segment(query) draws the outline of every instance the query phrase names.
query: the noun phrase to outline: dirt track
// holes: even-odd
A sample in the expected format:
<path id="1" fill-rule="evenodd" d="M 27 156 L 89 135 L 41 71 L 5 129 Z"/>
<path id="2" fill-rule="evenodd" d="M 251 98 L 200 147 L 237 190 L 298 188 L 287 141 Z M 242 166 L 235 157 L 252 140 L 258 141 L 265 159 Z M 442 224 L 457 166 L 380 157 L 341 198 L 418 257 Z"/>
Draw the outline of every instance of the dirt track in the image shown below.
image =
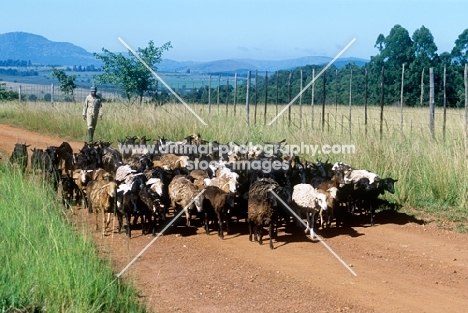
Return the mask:
<path id="1" fill-rule="evenodd" d="M 368 227 L 367 218 L 353 227 L 318 230 L 326 242 L 358 276 L 353 276 L 319 241 L 310 239 L 301 233 L 292 235 L 280 231 L 272 252 L 267 244 L 259 245 L 248 241 L 247 228 L 243 223 L 234 226 L 233 233 L 220 240 L 213 232 L 211 236 L 205 235 L 199 227 L 172 226 L 121 276 L 140 289 L 141 300 L 159 312 L 465 312 L 468 304 L 468 235 L 440 229 L 399 212 L 377 213 L 375 227 Z M 78 223 L 84 222 L 95 237 L 103 257 L 112 260 L 117 274 L 152 240 L 152 236 L 141 236 L 141 230 L 132 231 L 134 237 L 129 240 L 121 233 L 101 239 L 100 233 L 93 232 L 93 217 L 83 210 L 79 210 L 74 212 Z M 6 126 L 0 124 L 0 151 L 6 160 L 16 142 L 22 141 L 39 148 L 60 144 L 63 140 Z M 81 148 L 82 143 L 70 143 L 74 149 Z"/>

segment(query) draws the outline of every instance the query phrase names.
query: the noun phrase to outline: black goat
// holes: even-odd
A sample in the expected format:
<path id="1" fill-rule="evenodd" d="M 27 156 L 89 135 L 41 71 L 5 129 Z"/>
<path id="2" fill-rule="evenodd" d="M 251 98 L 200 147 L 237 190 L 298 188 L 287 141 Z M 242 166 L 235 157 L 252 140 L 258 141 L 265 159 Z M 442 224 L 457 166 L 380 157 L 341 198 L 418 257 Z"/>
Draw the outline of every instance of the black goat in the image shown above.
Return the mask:
<path id="1" fill-rule="evenodd" d="M 9 160 L 11 164 L 18 164 L 23 174 L 24 173 L 25 173 L 28 163 L 28 154 L 27 147 L 31 146 L 30 145 L 26 145 L 26 143 L 16 143 L 13 151 L 11 156 Z"/>

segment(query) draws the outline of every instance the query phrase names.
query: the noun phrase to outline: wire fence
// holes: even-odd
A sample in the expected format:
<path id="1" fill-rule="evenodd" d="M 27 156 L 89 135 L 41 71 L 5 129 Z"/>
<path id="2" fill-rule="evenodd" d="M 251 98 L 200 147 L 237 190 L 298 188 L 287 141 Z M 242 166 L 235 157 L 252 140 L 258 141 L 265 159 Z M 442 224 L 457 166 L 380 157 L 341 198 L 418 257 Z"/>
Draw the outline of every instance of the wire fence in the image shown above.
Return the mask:
<path id="1" fill-rule="evenodd" d="M 348 104 L 338 105 L 334 96 L 323 99 L 317 99 L 305 103 L 300 96 L 294 103 L 289 103 L 291 107 L 281 115 L 281 123 L 285 123 L 291 127 L 305 128 L 339 131 L 343 133 L 361 129 L 377 129 L 381 133 L 386 130 L 393 129 L 408 130 L 430 128 L 434 135 L 434 122 L 444 135 L 447 130 L 461 130 L 462 134 L 467 132 L 467 105 L 461 109 L 442 109 L 441 103 L 430 104 L 426 117 L 421 115 L 421 109 L 415 111 L 398 103 L 391 105 L 375 104 L 365 106 L 361 103 L 352 103 L 351 95 Z M 267 96 L 267 91 L 256 90 L 254 83 L 249 88 L 247 80 L 238 79 L 237 75 L 233 77 L 223 77 L 224 83 L 220 76 L 204 78 L 201 82 L 180 82 L 172 81 L 168 84 L 173 91 L 168 90 L 161 84 L 153 94 L 145 95 L 142 99 L 142 103 L 152 103 L 157 105 L 180 102 L 171 92 L 175 93 L 185 102 L 196 106 L 209 114 L 243 116 L 246 123 L 250 125 L 271 123 L 288 103 L 272 103 L 271 98 Z M 88 88 L 79 87 L 75 89 L 72 95 L 62 92 L 58 86 L 53 84 L 45 85 L 12 83 L 2 82 L 3 87 L 8 90 L 17 91 L 19 102 L 83 102 L 89 92 Z M 105 101 L 128 103 L 123 93 L 113 86 L 99 86 L 98 93 Z M 314 84 L 306 92 L 314 94 Z M 160 101 L 164 92 L 166 97 L 164 102 Z M 257 96 L 264 92 L 262 100 Z M 468 98 L 466 94 L 464 103 L 468 103 Z"/>

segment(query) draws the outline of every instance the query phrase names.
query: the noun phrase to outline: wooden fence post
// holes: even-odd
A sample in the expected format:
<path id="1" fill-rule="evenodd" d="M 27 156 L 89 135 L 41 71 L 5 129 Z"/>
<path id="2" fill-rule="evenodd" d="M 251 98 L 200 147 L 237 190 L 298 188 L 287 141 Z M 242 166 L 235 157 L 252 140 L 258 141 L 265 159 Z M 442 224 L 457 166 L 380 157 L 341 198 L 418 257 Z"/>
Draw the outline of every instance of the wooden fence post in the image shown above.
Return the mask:
<path id="1" fill-rule="evenodd" d="M 226 90 L 226 103 L 225 101 L 226 109 L 226 118 L 228 115 L 228 108 L 229 92 L 229 78 L 227 78 L 225 92 Z"/>
<path id="2" fill-rule="evenodd" d="M 349 90 L 349 132 L 350 140 L 351 142 L 352 134 L 352 83 L 353 71 L 351 67 L 350 73 Z"/>
<path id="3" fill-rule="evenodd" d="M 265 95 L 264 112 L 264 125 L 266 125 L 267 114 L 267 110 L 268 94 L 268 71 L 266 71 L 265 74 Z"/>
<path id="4" fill-rule="evenodd" d="M 233 107 L 234 117 L 236 116 L 236 112 L 237 96 L 237 73 L 235 73 L 234 80 L 234 91 L 233 89 L 234 94 L 233 103 Z"/>
<path id="5" fill-rule="evenodd" d="M 323 89 L 322 106 L 322 132 L 324 131 L 325 121 L 325 111 L 326 93 L 326 76 L 324 71 L 323 76 Z"/>
<path id="6" fill-rule="evenodd" d="M 403 64 L 402 67 L 401 82 L 400 101 L 400 108 L 401 118 L 400 122 L 401 132 L 403 136 L 403 121 L 404 123 L 403 117 L 403 113 L 404 97 L 403 99 L 404 91 L 404 78 L 405 68 L 405 64 Z"/>
<path id="7" fill-rule="evenodd" d="M 446 96 L 446 66 L 444 63 L 443 80 L 443 139 L 445 142 L 446 136 Z"/>
<path id="8" fill-rule="evenodd" d="M 430 88 L 429 111 L 430 110 L 429 115 L 430 113 L 430 124 L 431 140 L 435 140 L 434 125 L 434 75 L 433 68 L 429 68 Z"/>
<path id="9" fill-rule="evenodd" d="M 249 124 L 249 97 L 250 85 L 251 73 L 249 70 L 247 73 L 247 78 L 246 95 L 246 120 L 248 126 Z"/>
<path id="10" fill-rule="evenodd" d="M 300 71 L 300 89 L 301 93 L 299 99 L 299 107 L 300 113 L 299 111 L 300 125 L 301 130 L 302 128 L 303 121 L 302 116 L 302 98 L 303 80 L 303 73 L 301 69 Z"/>
<path id="11" fill-rule="evenodd" d="M 468 137 L 468 64 L 465 64 L 464 71 L 464 75 L 465 95 L 465 150 L 468 155 L 468 141 L 467 143 Z"/>
<path id="12" fill-rule="evenodd" d="M 384 68 L 382 65 L 381 76 L 381 92 L 380 107 L 381 105 L 380 112 L 380 140 L 382 140 L 383 132 L 383 117 L 384 99 Z"/>
<path id="13" fill-rule="evenodd" d="M 367 66 L 365 69 L 365 77 L 364 96 L 364 122 L 365 134 L 367 137 L 367 123 L 368 115 L 367 111 L 368 97 L 368 75 Z"/>
<path id="14" fill-rule="evenodd" d="M 314 104 L 315 86 L 315 81 L 314 81 L 311 86 L 311 128 L 314 129 Z M 313 67 L 312 72 L 312 80 L 316 79 L 315 78 L 315 70 Z"/>
<path id="15" fill-rule="evenodd" d="M 208 112 L 211 113 L 211 75 L 209 75 L 209 81 L 208 96 Z"/>
<path id="16" fill-rule="evenodd" d="M 256 70 L 255 73 L 255 90 L 254 113 L 254 125 L 256 125 L 257 118 L 257 114 L 258 96 L 258 70 Z"/>

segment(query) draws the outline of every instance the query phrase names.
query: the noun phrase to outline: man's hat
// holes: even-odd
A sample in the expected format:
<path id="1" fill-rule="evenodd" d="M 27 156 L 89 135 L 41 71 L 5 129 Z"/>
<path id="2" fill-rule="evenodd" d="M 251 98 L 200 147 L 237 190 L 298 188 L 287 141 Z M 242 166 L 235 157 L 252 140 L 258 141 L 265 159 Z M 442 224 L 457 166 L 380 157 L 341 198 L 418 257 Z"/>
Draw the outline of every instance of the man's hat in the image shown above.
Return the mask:
<path id="1" fill-rule="evenodd" d="M 95 91 L 96 92 L 97 91 L 97 87 L 94 85 L 92 85 L 90 89 L 90 91 Z"/>

